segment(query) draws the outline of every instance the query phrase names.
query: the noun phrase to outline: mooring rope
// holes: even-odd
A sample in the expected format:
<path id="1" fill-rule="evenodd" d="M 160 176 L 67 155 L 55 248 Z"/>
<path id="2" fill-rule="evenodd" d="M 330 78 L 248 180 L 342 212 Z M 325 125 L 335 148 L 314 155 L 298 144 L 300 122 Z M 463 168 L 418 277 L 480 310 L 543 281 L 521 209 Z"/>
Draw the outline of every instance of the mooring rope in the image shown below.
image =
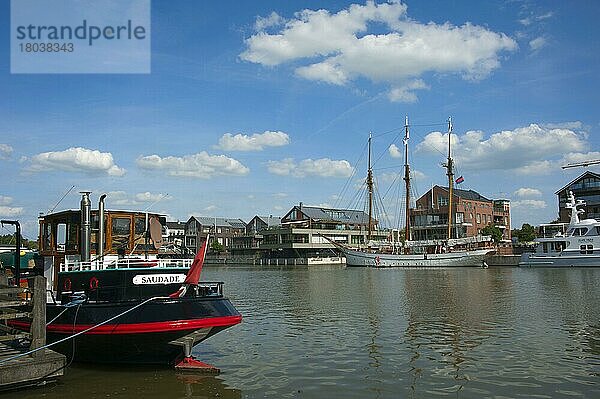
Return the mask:
<path id="1" fill-rule="evenodd" d="M 81 335 L 110 322 L 134 310 L 151 301 L 159 299 L 170 299 L 172 298 L 159 296 L 160 297 L 153 297 L 146 300 L 121 313 L 110 318 L 100 323 L 90 327 L 84 330 L 49 344 L 43 346 L 5 359 L 0 360 L 0 364 L 25 356 L 29 355 L 41 350 L 46 349 L 50 347 Z"/>

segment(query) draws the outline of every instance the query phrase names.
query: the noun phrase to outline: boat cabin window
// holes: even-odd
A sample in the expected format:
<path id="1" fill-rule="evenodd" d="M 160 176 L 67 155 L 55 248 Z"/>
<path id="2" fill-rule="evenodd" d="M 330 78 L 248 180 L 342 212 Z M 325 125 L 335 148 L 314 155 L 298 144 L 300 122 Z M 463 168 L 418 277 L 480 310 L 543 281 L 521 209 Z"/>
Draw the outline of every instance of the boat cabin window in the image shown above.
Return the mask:
<path id="1" fill-rule="evenodd" d="M 546 253 L 548 252 L 548 243 L 544 242 L 543 245 L 543 252 Z"/>
<path id="2" fill-rule="evenodd" d="M 123 251 L 128 252 L 130 248 L 129 249 L 130 227 L 130 218 L 126 217 L 115 217 L 111 219 L 112 226 L 111 231 L 112 244 L 110 248 L 118 252 Z"/>
<path id="3" fill-rule="evenodd" d="M 49 223 L 43 223 L 42 226 L 41 241 L 42 247 L 41 249 L 46 251 L 51 249 L 51 224 Z"/>
<path id="4" fill-rule="evenodd" d="M 552 243 L 551 249 L 554 251 L 559 252 L 566 248 L 566 242 L 563 242 L 560 241 L 556 242 L 552 242 L 551 245 Z"/>
<path id="5" fill-rule="evenodd" d="M 583 254 L 592 254 L 594 253 L 593 249 L 593 245 L 580 245 L 580 253 Z"/>
<path id="6" fill-rule="evenodd" d="M 571 230 L 571 236 L 584 236 L 587 234 L 588 230 L 588 228 L 583 227 L 581 228 L 575 228 Z"/>
<path id="7" fill-rule="evenodd" d="M 66 247 L 67 237 L 67 227 L 66 223 L 59 223 L 56 227 L 56 250 L 60 252 L 64 252 Z"/>
<path id="8" fill-rule="evenodd" d="M 147 226 L 145 217 L 136 217 L 134 223 L 134 235 L 135 233 L 134 241 L 134 245 L 136 250 L 143 250 L 152 249 L 153 247 L 149 237 L 146 233 L 147 233 Z"/>

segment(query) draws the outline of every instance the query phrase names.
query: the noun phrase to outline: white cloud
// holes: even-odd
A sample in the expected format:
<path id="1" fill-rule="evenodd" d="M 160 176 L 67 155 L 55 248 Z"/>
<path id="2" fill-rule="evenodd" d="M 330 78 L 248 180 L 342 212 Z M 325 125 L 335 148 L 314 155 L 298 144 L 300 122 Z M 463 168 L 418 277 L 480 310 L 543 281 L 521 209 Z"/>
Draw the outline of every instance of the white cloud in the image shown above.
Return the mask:
<path id="1" fill-rule="evenodd" d="M 279 131 L 266 131 L 262 134 L 256 133 L 251 136 L 240 134 L 233 135 L 229 133 L 224 134 L 219 140 L 219 144 L 215 147 L 226 151 L 260 151 L 267 147 L 278 147 L 288 145 L 290 142 L 290 138 L 286 133 Z"/>
<path id="2" fill-rule="evenodd" d="M 208 213 L 216 211 L 218 208 L 218 207 L 214 205 L 210 205 L 206 207 L 202 210 L 205 212 L 210 212 Z"/>
<path id="3" fill-rule="evenodd" d="M 391 144 L 388 150 L 389 153 L 392 158 L 401 158 L 403 157 L 403 153 L 402 152 L 395 144 Z"/>
<path id="4" fill-rule="evenodd" d="M 469 131 L 461 135 L 451 135 L 455 161 L 463 168 L 474 170 L 486 169 L 491 170 L 509 170 L 522 174 L 538 174 L 549 173 L 558 167 L 565 153 L 579 153 L 587 147 L 587 143 L 581 135 L 569 129 L 559 128 L 548 128 L 541 125 L 533 124 L 527 126 L 495 133 L 486 139 L 482 131 Z M 432 132 L 426 136 L 422 142 L 418 144 L 417 151 L 439 154 L 446 152 L 448 135 L 437 132 Z"/>
<path id="5" fill-rule="evenodd" d="M 323 177 L 333 177 L 342 178 L 351 176 L 353 172 L 353 168 L 347 160 L 332 160 L 328 158 L 316 159 L 306 159 L 297 163 L 291 158 L 287 158 L 280 161 L 269 161 L 267 167 L 269 172 L 277 175 L 286 176 L 290 175 L 294 177 L 301 178 L 310 176 Z"/>
<path id="6" fill-rule="evenodd" d="M 417 79 L 406 83 L 405 85 L 392 87 L 388 94 L 389 100 L 395 102 L 414 103 L 417 101 L 417 97 L 413 90 L 429 89 L 430 88 L 422 79 Z"/>
<path id="7" fill-rule="evenodd" d="M 283 198 L 287 198 L 288 196 L 288 194 L 287 193 L 279 192 L 280 193 L 275 193 L 272 195 L 273 197 L 282 199 Z"/>
<path id="8" fill-rule="evenodd" d="M 124 191 L 111 191 L 107 192 L 106 203 L 109 204 L 118 206 L 133 205 L 137 205 L 137 202 L 133 199 Z"/>
<path id="9" fill-rule="evenodd" d="M 156 193 L 144 192 L 142 193 L 137 193 L 135 196 L 135 200 L 140 203 L 145 202 L 152 203 L 160 201 L 165 199 L 169 196 L 166 195 L 161 193 Z"/>
<path id="10" fill-rule="evenodd" d="M 483 79 L 500 66 L 500 53 L 517 49 L 517 43 L 506 35 L 469 23 L 457 27 L 449 23 L 439 24 L 431 22 L 424 24 L 407 17 L 407 6 L 397 1 L 379 4 L 369 0 L 365 5 L 354 4 L 334 14 L 325 9 L 299 11 L 276 32 L 268 33 L 262 29 L 263 21 L 276 21 L 279 25 L 283 20 L 272 14 L 262 20 L 257 33 L 245 40 L 247 49 L 240 55 L 241 59 L 266 66 L 274 66 L 289 62 L 304 63 L 294 69 L 297 76 L 340 86 L 357 79 L 366 78 L 374 82 L 381 82 L 390 85 L 389 98 L 394 101 L 416 102 L 415 90 L 429 88 L 420 77 L 427 73 L 456 73 L 469 80 Z M 368 28 L 374 25 L 383 28 L 383 33 L 370 32 Z"/>
<path id="11" fill-rule="evenodd" d="M 81 172 L 91 174 L 105 174 L 111 176 L 123 176 L 125 173 L 125 169 L 118 167 L 114 162 L 111 152 L 104 152 L 78 147 L 72 147 L 63 151 L 46 152 L 35 155 L 30 158 L 30 164 L 24 170 L 35 173 L 49 171 L 54 171 Z"/>
<path id="12" fill-rule="evenodd" d="M 582 130 L 584 127 L 582 122 L 580 121 L 569 121 L 571 122 L 551 123 L 547 123 L 540 125 L 545 128 L 550 129 L 567 129 L 575 131 Z"/>
<path id="13" fill-rule="evenodd" d="M 13 149 L 10 145 L 0 143 L 0 160 L 5 160 L 10 158 L 14 150 Z"/>
<path id="14" fill-rule="evenodd" d="M 542 195 L 542 193 L 540 190 L 532 188 L 518 188 L 514 193 L 515 196 L 521 198 L 534 197 L 538 197 Z"/>
<path id="15" fill-rule="evenodd" d="M 536 200 L 526 199 L 524 200 L 512 201 L 511 204 L 511 208 L 522 209 L 543 209 L 547 207 L 547 205 L 545 201 L 541 200 Z"/>
<path id="16" fill-rule="evenodd" d="M 9 205 L 12 203 L 13 199 L 13 198 L 8 196 L 4 196 L 0 195 L 0 205 Z"/>
<path id="17" fill-rule="evenodd" d="M 135 161 L 140 168 L 147 170 L 162 170 L 170 176 L 209 179 L 218 176 L 230 175 L 233 176 L 241 176 L 249 174 L 249 169 L 237 160 L 223 155 L 211 155 L 203 151 L 199 153 L 191 155 L 186 155 L 182 157 L 168 156 L 163 158 L 157 155 L 141 156 Z"/>
<path id="18" fill-rule="evenodd" d="M 13 198 L 8 196 L 4 196 L 0 195 L 0 216 L 5 217 L 13 217 L 21 215 L 25 212 L 23 207 L 17 207 L 9 206 L 13 203 Z"/>
<path id="19" fill-rule="evenodd" d="M 535 22 L 544 21 L 542 20 L 548 19 L 554 16 L 554 12 L 550 11 L 543 14 L 536 15 L 532 14 L 519 20 L 519 24 L 520 23 L 524 26 L 528 26 Z"/>
<path id="20" fill-rule="evenodd" d="M 5 217 L 13 217 L 21 215 L 25 212 L 23 207 L 14 207 L 6 206 L 2 205 L 1 207 L 0 205 L 0 216 Z"/>
<path id="21" fill-rule="evenodd" d="M 532 51 L 536 51 L 546 46 L 547 44 L 547 40 L 543 37 L 538 37 L 534 39 L 530 41 L 529 40 L 529 45 Z"/>
<path id="22" fill-rule="evenodd" d="M 269 16 L 265 17 L 257 16 L 254 27 L 256 31 L 262 31 L 268 28 L 277 26 L 282 25 L 286 20 L 275 12 L 272 12 Z"/>

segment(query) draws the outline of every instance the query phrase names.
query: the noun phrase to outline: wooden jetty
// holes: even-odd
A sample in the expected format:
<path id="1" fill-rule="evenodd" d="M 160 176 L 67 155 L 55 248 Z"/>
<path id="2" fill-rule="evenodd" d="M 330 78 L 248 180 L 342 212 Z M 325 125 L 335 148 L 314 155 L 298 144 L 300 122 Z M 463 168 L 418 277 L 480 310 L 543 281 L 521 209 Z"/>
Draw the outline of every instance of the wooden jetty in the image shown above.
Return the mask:
<path id="1" fill-rule="evenodd" d="M 39 385 L 63 375 L 66 360 L 65 356 L 46 348 L 42 349 L 46 344 L 46 280 L 43 276 L 28 277 L 28 287 L 9 286 L 7 277 L 0 274 L 0 390 L 14 389 L 24 386 Z M 10 328 L 9 320 L 17 318 L 32 318 L 31 331 L 27 333 Z"/>

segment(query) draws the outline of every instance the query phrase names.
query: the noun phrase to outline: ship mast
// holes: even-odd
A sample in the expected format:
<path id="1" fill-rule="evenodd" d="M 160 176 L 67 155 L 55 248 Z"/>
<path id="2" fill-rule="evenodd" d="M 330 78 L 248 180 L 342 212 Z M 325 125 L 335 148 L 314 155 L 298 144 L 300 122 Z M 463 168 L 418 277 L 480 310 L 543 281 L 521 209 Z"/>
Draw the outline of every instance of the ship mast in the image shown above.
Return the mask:
<path id="1" fill-rule="evenodd" d="M 368 232 L 367 239 L 368 243 L 371 239 L 373 226 L 372 220 L 373 204 L 373 178 L 371 162 L 371 145 L 372 135 L 370 131 L 369 135 L 368 146 L 368 164 L 367 185 L 369 198 L 368 205 Z"/>
<path id="2" fill-rule="evenodd" d="M 406 192 L 405 199 L 406 197 L 405 212 L 405 241 L 410 241 L 411 237 L 410 230 L 410 169 L 408 157 L 409 126 L 408 121 L 408 115 L 405 118 L 405 135 L 403 141 L 405 153 L 404 176 L 405 186 Z"/>
<path id="3" fill-rule="evenodd" d="M 448 229 L 447 233 L 448 239 L 452 239 L 453 203 L 453 187 L 454 179 L 453 164 L 453 160 L 451 156 L 451 146 L 452 124 L 452 119 L 450 116 L 448 119 L 448 156 L 446 166 L 447 170 L 448 182 L 448 191 L 449 195 L 448 202 Z"/>

